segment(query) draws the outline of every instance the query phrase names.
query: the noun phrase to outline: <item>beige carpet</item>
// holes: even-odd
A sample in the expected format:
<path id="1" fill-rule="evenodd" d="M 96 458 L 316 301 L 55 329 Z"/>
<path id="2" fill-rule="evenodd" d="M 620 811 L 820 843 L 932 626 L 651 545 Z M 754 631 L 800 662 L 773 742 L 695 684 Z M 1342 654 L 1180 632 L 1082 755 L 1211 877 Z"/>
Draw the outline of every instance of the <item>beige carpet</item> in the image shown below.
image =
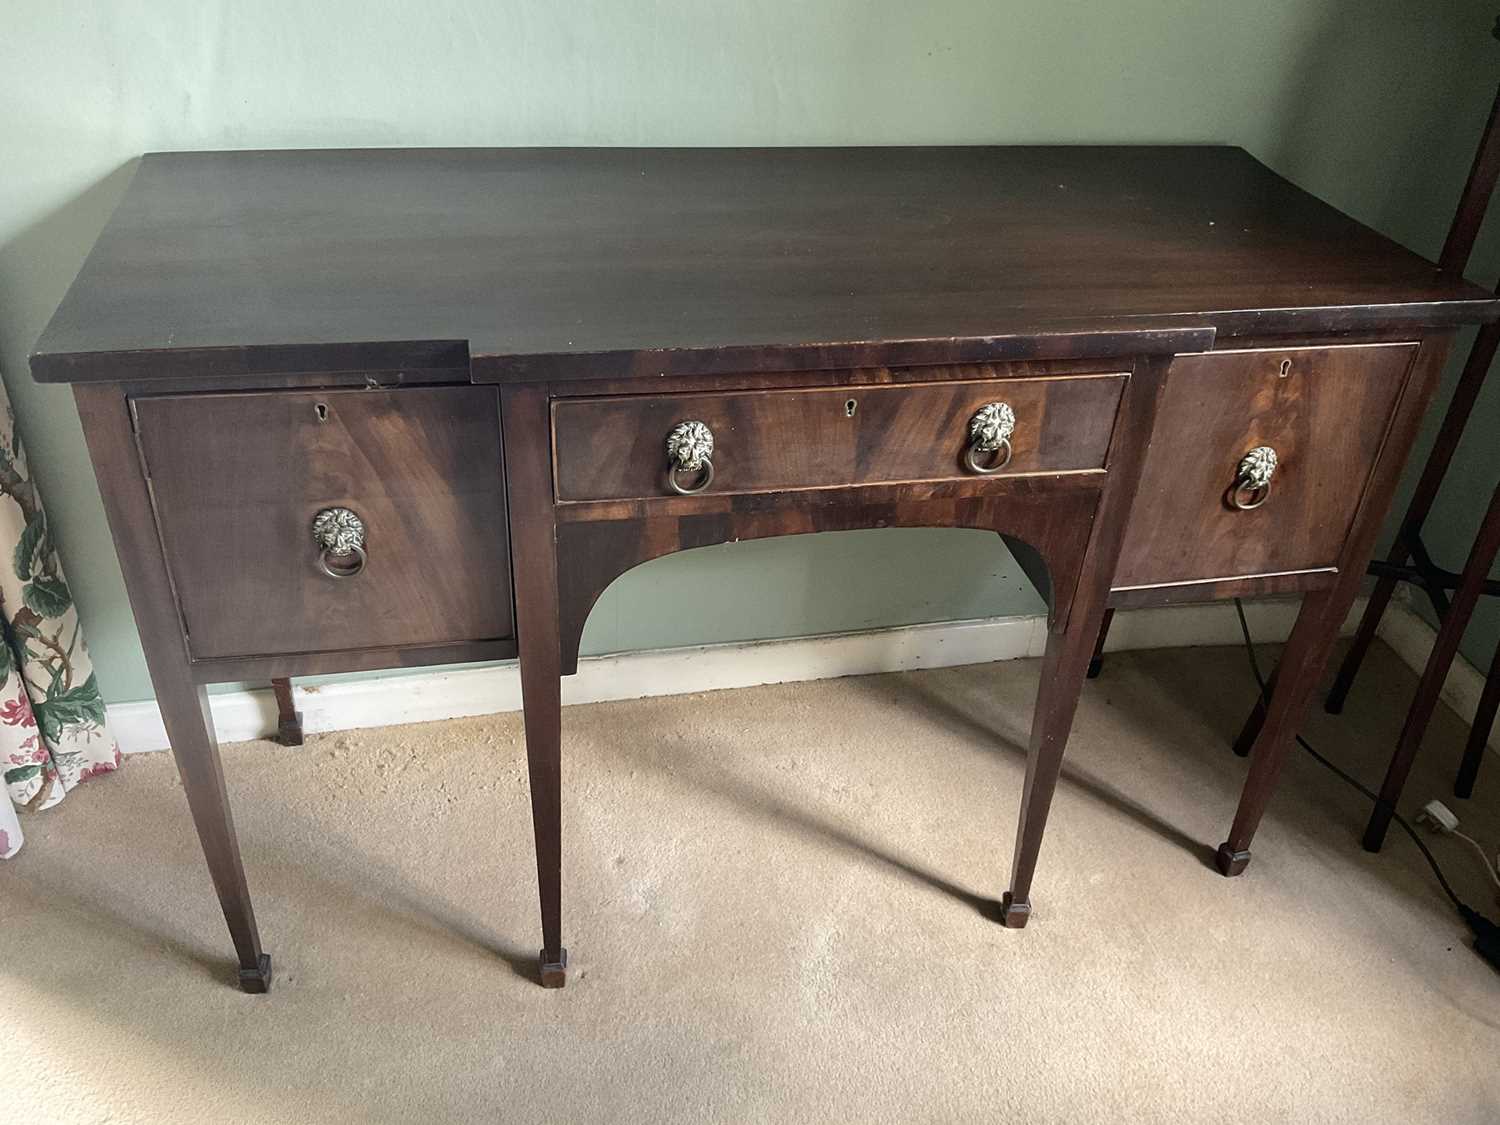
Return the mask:
<path id="1" fill-rule="evenodd" d="M 1207 863 L 1226 831 L 1245 766 L 1225 748 L 1254 693 L 1238 651 L 1196 650 L 1114 656 L 1081 707 L 1025 931 L 1008 932 L 985 917 L 1007 876 L 1035 661 L 580 707 L 565 712 L 565 910 L 572 979 L 560 994 L 530 983 L 539 935 L 519 716 L 313 737 L 300 751 L 260 742 L 228 748 L 225 760 L 250 877 L 277 980 L 268 998 L 235 991 L 226 936 L 168 755 L 144 755 L 27 824 L 27 849 L 0 870 L 0 1120 L 21 1122 L 622 1121 L 1495 1121 L 1500 1118 L 1500 975 L 1478 960 L 1411 844 L 1396 835 L 1380 857 L 1357 848 L 1365 804 L 1302 755 L 1292 762 L 1244 877 L 1225 881 Z M 1344 720 L 1312 720 L 1314 741 L 1368 779 L 1377 779 L 1413 681 L 1387 650 L 1375 654 Z M 1464 731 L 1445 711 L 1407 804 L 1445 791 Z M 1481 837 L 1500 845 L 1500 764 L 1491 762 L 1464 820 Z M 1449 839 L 1435 845 L 1465 895 L 1495 911 L 1477 860 Z"/>

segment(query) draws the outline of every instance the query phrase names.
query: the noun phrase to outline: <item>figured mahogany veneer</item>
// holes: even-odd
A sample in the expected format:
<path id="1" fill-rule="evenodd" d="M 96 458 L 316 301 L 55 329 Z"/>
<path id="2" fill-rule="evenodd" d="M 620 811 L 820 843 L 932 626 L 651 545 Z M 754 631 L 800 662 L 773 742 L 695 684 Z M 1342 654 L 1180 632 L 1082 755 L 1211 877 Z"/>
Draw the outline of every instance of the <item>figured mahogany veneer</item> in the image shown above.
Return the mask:
<path id="1" fill-rule="evenodd" d="M 1370 552 L 1456 325 L 1496 319 L 1500 301 L 1335 211 L 1233 148 L 965 148 L 784 150 L 436 150 L 150 154 L 34 351 L 37 379 L 71 382 L 167 731 L 247 991 L 271 983 L 237 844 L 203 682 L 519 655 L 542 927 L 541 982 L 563 985 L 561 676 L 574 670 L 583 623 L 601 591 L 628 568 L 669 552 L 738 539 L 862 527 L 961 526 L 995 531 L 1048 600 L 1047 638 L 1002 921 L 1021 927 L 1074 710 L 1107 608 L 1269 592 L 1305 594 L 1270 697 L 1246 729 L 1251 771 L 1217 864 L 1237 875 Z M 329 505 L 357 510 L 369 530 L 367 570 L 343 580 L 320 572 L 310 522 Z M 713 428 L 715 479 L 700 495 L 678 496 L 666 486 L 666 433 L 685 419 Z M 976 476 L 962 461 L 970 416 L 989 401 L 1009 402 L 1016 414 L 1012 460 L 995 476 Z M 1259 444 L 1275 447 L 1279 464 L 1262 508 L 1240 512 L 1225 505 L 1241 456 Z"/>
<path id="2" fill-rule="evenodd" d="M 1140 507 L 1128 530 L 1113 585 L 1119 590 L 1303 572 L 1335 568 L 1390 424 L 1392 407 L 1401 391 L 1417 347 L 1411 343 L 1324 348 L 1274 348 L 1225 351 L 1176 357 L 1168 374 L 1158 432 L 1143 468 Z M 1225 498 L 1242 455 L 1263 444 L 1274 448 L 1279 459 L 1267 500 L 1249 512 L 1232 507 Z"/>
<path id="3" fill-rule="evenodd" d="M 497 394 L 491 388 L 462 387 L 137 397 L 131 405 L 157 520 L 193 660 L 510 638 L 512 613 Z M 358 576 L 336 581 L 320 570 L 311 525 L 320 509 L 347 506 L 362 518 L 368 535 L 366 564 Z"/>
<path id="4" fill-rule="evenodd" d="M 709 425 L 715 439 L 713 495 L 973 477 L 961 465 L 971 417 L 990 401 L 1004 401 L 1018 418 L 1004 475 L 1102 470 L 1126 374 L 996 380 L 994 369 L 958 367 L 953 375 L 988 376 L 952 382 L 698 394 L 561 399 L 552 406 L 557 496 L 559 502 L 672 496 L 664 481 L 666 435 L 679 422 L 696 419 Z"/>

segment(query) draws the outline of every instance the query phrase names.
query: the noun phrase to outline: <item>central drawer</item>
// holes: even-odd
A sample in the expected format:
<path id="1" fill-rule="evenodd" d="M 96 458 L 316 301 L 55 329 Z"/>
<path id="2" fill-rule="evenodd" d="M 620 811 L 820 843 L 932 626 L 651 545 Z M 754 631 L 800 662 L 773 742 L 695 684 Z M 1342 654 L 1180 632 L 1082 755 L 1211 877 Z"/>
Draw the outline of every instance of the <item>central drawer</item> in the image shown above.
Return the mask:
<path id="1" fill-rule="evenodd" d="M 557 399 L 553 404 L 555 490 L 559 502 L 638 499 L 676 495 L 669 481 L 668 437 L 683 422 L 701 422 L 712 435 L 712 479 L 702 490 L 709 495 L 967 478 L 975 475 L 965 462 L 971 419 L 990 403 L 1003 403 L 1014 417 L 1009 459 L 996 476 L 1103 470 L 1126 373 L 1110 373 L 728 392 Z M 690 488 L 703 483 L 702 473 L 683 473 Z"/>

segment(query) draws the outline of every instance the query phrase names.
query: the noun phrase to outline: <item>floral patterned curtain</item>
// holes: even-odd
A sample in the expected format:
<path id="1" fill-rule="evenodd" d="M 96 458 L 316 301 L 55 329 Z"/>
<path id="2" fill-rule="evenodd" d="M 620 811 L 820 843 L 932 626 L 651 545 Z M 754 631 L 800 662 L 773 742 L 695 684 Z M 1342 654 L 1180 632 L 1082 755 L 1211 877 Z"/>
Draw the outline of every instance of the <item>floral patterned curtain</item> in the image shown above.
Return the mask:
<path id="1" fill-rule="evenodd" d="M 119 767 L 121 754 L 107 727 L 105 710 L 82 636 L 81 625 L 53 546 L 35 485 L 30 481 L 8 396 L 0 386 L 0 613 L 4 644 L 0 644 L 0 763 L 8 796 L 0 796 L 0 860 L 14 855 L 23 842 L 18 809 L 39 810 L 55 805 L 79 782 Z"/>

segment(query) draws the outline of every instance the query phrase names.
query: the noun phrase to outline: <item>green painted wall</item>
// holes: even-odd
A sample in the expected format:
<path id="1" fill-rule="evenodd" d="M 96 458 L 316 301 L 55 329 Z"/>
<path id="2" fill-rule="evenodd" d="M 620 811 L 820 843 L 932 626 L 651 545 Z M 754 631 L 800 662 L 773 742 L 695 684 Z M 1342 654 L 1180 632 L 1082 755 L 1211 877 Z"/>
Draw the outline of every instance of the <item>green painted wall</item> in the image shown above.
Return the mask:
<path id="1" fill-rule="evenodd" d="M 117 702 L 151 694 L 69 392 L 32 383 L 24 358 L 123 190 L 130 160 L 145 150 L 292 146 L 582 144 L 786 144 L 988 142 L 1226 142 L 1240 144 L 1297 182 L 1424 253 L 1435 255 L 1493 90 L 1500 48 L 1487 37 L 1495 5 L 1462 0 L 929 0 L 549 0 L 424 0 L 423 4 L 368 0 L 119 0 L 7 0 L 0 8 L 0 361 L 87 626 L 107 698 Z M 659 561 L 629 575 L 606 594 L 584 637 L 588 651 L 789 634 L 1025 611 L 1038 604 L 992 537 L 976 533 L 884 531 L 726 546 Z M 1435 541 L 1462 541 L 1495 471 L 1468 448 Z M 1500 245 L 1489 238 L 1472 273 L 1484 277 L 1500 266 Z M 1478 433 L 1493 435 L 1500 408 L 1491 394 Z M 1500 635 L 1495 609 L 1480 624 Z"/>

